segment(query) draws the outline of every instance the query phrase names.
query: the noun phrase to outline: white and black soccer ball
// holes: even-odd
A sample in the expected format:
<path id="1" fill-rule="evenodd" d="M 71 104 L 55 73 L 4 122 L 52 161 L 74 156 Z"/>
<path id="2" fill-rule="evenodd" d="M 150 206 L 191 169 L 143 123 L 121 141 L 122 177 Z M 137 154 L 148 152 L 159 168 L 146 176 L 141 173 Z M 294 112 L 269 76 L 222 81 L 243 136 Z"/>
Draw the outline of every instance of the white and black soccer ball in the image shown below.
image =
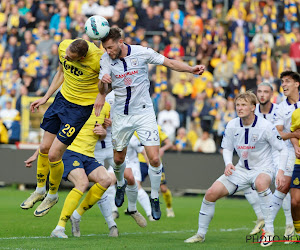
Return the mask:
<path id="1" fill-rule="evenodd" d="M 93 40 L 99 40 L 105 38 L 108 34 L 110 30 L 110 27 L 108 21 L 103 17 L 98 15 L 94 15 L 94 16 L 89 17 L 85 24 L 85 31 L 89 38 L 90 38 Z"/>

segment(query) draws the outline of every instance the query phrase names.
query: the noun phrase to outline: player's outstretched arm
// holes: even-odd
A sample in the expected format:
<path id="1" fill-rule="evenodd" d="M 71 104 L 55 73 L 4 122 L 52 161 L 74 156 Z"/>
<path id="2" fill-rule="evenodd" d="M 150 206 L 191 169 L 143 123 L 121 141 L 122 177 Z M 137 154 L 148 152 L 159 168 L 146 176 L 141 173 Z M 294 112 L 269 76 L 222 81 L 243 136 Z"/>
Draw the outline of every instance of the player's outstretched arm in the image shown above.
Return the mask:
<path id="1" fill-rule="evenodd" d="M 112 91 L 111 85 L 112 81 L 110 75 L 106 74 L 99 80 L 98 84 L 99 94 L 98 94 L 94 105 L 95 111 L 95 115 L 98 117 L 100 114 L 105 102 L 105 98 L 108 93 Z"/>
<path id="2" fill-rule="evenodd" d="M 192 67 L 187 64 L 180 61 L 174 60 L 169 59 L 165 57 L 163 65 L 173 70 L 180 72 L 186 72 L 198 75 L 201 75 L 204 71 L 205 70 L 205 66 L 203 65 L 197 65 Z"/>
<path id="3" fill-rule="evenodd" d="M 48 100 L 59 87 L 60 87 L 64 80 L 64 75 L 62 65 L 60 64 L 57 72 L 53 79 L 51 84 L 48 90 L 45 95 L 41 98 L 33 102 L 30 106 L 31 113 L 32 112 L 36 111 L 34 110 L 39 110 L 39 106 L 45 104 Z"/>
<path id="4" fill-rule="evenodd" d="M 37 159 L 39 151 L 39 147 L 34 153 L 33 155 L 28 158 L 28 159 L 24 161 L 25 165 L 25 167 L 30 168 L 32 167 L 32 163 Z"/>

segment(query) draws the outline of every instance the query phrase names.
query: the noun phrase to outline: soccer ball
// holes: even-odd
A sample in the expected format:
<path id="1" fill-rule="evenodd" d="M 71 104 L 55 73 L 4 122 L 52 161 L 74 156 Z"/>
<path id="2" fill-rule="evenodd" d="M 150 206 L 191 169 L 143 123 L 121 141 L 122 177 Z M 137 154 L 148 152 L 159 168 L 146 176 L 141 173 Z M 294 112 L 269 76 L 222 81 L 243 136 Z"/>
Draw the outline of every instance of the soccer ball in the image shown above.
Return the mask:
<path id="1" fill-rule="evenodd" d="M 110 30 L 109 24 L 107 20 L 103 17 L 98 15 L 94 15 L 94 16 L 89 17 L 85 24 L 85 30 L 88 37 L 94 40 L 99 40 L 107 36 Z"/>

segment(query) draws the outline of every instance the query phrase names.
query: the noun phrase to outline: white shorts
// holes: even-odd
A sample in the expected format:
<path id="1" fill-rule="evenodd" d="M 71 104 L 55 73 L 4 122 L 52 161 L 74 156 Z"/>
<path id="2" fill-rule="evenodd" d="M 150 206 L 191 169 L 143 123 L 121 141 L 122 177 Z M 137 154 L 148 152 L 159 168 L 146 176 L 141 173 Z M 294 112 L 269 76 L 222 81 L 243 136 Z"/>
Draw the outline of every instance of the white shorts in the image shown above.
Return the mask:
<path id="1" fill-rule="evenodd" d="M 126 167 L 129 166 L 132 170 L 135 180 L 141 182 L 142 178 L 141 175 L 140 166 L 140 162 L 138 161 L 133 161 L 135 162 L 126 163 Z"/>
<path id="2" fill-rule="evenodd" d="M 254 188 L 255 190 L 255 181 L 258 175 L 262 173 L 264 173 L 270 176 L 272 182 L 274 178 L 274 171 L 271 169 L 267 169 L 255 170 L 257 169 L 248 170 L 244 168 L 239 166 L 235 166 L 236 171 L 233 171 L 232 175 L 228 176 L 224 174 L 217 179 L 219 181 L 225 186 L 228 191 L 229 195 L 231 195 L 235 193 L 235 192 L 242 191 L 250 187 Z"/>
<path id="3" fill-rule="evenodd" d="M 292 175 L 294 170 L 294 166 L 296 158 L 295 153 L 293 148 L 288 148 L 288 157 L 287 164 L 284 170 L 284 175 L 287 176 L 292 177 Z"/>
<path id="4" fill-rule="evenodd" d="M 103 148 L 99 150 L 96 150 L 94 153 L 96 160 L 102 164 L 104 167 L 105 165 L 105 161 L 108 162 L 109 166 L 112 166 L 113 164 L 113 148 L 111 147 L 107 147 L 109 148 Z"/>
<path id="5" fill-rule="evenodd" d="M 160 146 L 160 141 L 159 136 L 156 119 L 154 112 L 149 113 L 138 115 L 130 115 L 114 114 L 112 125 L 112 142 L 114 149 L 118 151 L 122 151 L 126 147 L 127 147 L 132 136 L 136 130 L 141 142 L 144 146 Z"/>

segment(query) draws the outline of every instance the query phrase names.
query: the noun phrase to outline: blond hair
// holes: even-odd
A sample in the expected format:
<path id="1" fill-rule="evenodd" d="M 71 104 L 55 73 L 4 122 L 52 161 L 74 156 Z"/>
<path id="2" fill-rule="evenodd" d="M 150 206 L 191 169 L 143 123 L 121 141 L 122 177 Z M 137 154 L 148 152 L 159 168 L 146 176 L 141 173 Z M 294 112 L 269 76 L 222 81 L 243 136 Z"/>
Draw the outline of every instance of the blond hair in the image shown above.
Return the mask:
<path id="1" fill-rule="evenodd" d="M 246 92 L 238 94 L 235 98 L 234 102 L 236 106 L 236 103 L 239 98 L 240 99 L 245 100 L 245 101 L 250 103 L 250 104 L 255 106 L 257 102 L 257 98 L 255 94 L 251 91 L 246 91 Z"/>

